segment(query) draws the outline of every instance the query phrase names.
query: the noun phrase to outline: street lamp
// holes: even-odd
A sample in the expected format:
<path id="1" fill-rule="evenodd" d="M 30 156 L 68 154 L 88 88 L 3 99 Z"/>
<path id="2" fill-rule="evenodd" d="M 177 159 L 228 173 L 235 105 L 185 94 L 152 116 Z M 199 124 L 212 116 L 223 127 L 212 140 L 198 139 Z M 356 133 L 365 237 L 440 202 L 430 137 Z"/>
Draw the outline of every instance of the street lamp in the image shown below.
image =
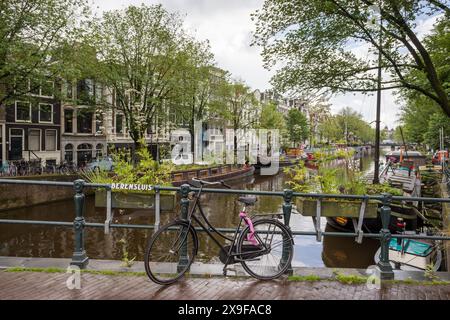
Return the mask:
<path id="1" fill-rule="evenodd" d="M 381 0 L 379 5 L 375 5 L 371 6 L 371 10 L 375 12 L 375 22 L 378 15 L 379 17 L 379 34 L 378 57 L 377 93 L 376 116 L 376 126 L 375 147 L 374 164 L 375 166 L 374 171 L 373 184 L 379 184 L 379 173 L 380 141 L 380 120 L 381 98 L 381 79 L 382 75 L 381 71 L 382 63 L 382 31 L 383 23 L 381 13 Z M 376 23 L 369 21 L 368 25 L 376 25 Z"/>

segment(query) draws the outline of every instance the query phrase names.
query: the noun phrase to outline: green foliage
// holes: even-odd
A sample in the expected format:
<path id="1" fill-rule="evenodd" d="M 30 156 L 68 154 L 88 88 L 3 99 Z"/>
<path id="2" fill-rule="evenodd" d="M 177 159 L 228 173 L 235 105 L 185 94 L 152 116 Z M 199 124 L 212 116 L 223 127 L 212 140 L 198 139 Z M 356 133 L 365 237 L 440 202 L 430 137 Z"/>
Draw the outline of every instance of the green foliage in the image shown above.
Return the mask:
<path id="1" fill-rule="evenodd" d="M 426 265 L 426 267 L 424 273 L 425 278 L 429 279 L 431 281 L 437 281 L 439 278 L 434 270 L 434 264 L 433 263 Z"/>
<path id="2" fill-rule="evenodd" d="M 259 127 L 263 129 L 277 129 L 283 132 L 286 128 L 286 123 L 284 118 L 280 112 L 278 112 L 276 105 L 270 103 L 265 105 L 264 105 L 261 112 L 259 123 Z"/>
<path id="3" fill-rule="evenodd" d="M 400 189 L 392 187 L 386 182 L 385 183 L 379 184 L 370 184 L 366 185 L 366 193 L 369 195 L 378 195 L 384 193 L 389 193 L 394 196 L 402 196 L 404 192 Z"/>
<path id="4" fill-rule="evenodd" d="M 346 194 L 363 195 L 374 195 L 384 193 L 389 193 L 400 196 L 403 194 L 402 190 L 392 187 L 387 183 L 374 185 L 368 184 L 363 177 L 363 173 L 356 168 L 352 162 L 351 157 L 353 149 L 349 152 L 346 151 L 339 154 L 345 159 L 346 163 L 345 168 L 328 168 L 323 165 L 327 156 L 323 155 L 316 174 L 311 173 L 302 163 L 292 167 L 285 168 L 284 171 L 289 177 L 289 181 L 287 183 L 294 191 L 304 193 Z"/>
<path id="5" fill-rule="evenodd" d="M 303 113 L 296 109 L 290 109 L 286 118 L 286 124 L 288 136 L 291 142 L 295 143 L 300 142 L 304 140 L 308 137 L 308 124 L 307 119 Z"/>
<path id="6" fill-rule="evenodd" d="M 368 277 L 361 276 L 355 275 L 346 275 L 338 272 L 335 276 L 336 280 L 344 284 L 362 284 L 367 283 Z"/>
<path id="7" fill-rule="evenodd" d="M 204 108 L 209 96 L 209 92 L 203 92 L 211 85 L 206 76 L 212 63 L 212 56 L 208 44 L 196 41 L 183 30 L 183 21 L 179 13 L 167 11 L 161 4 L 151 5 L 136 6 L 131 5 L 123 9 L 105 12 L 101 19 L 92 20 L 87 36 L 83 40 L 96 50 L 96 59 L 87 62 L 95 73 L 97 78 L 115 92 L 115 105 L 104 99 L 105 108 L 116 108 L 124 114 L 131 138 L 136 143 L 145 135 L 149 126 L 158 114 L 161 122 L 166 122 L 173 111 L 171 105 L 182 107 L 188 118 L 194 120 L 202 117 Z M 186 103 L 194 98 L 202 100 L 191 105 Z"/>
<path id="8" fill-rule="evenodd" d="M 71 41 L 76 38 L 77 30 L 75 18 L 80 22 L 85 20 L 89 10 L 86 0 L 36 0 L 32 1 L 10 0 L 1 0 L 0 5 L 0 22 L 0 106 L 32 91 L 38 91 L 41 84 L 45 85 L 45 80 L 54 80 L 65 71 L 66 58 L 64 54 L 64 46 L 67 41 Z M 52 94 L 58 96 L 58 90 L 53 90 Z M 29 87 L 28 80 L 32 80 Z"/>
<path id="9" fill-rule="evenodd" d="M 288 281 L 299 281 L 314 282 L 324 280 L 324 279 L 317 275 L 308 275 L 304 276 L 298 275 L 293 275 L 288 277 Z"/>
<path id="10" fill-rule="evenodd" d="M 423 84 L 427 91 L 432 96 L 425 96 L 417 94 L 408 90 L 401 90 L 401 97 L 406 101 L 402 107 L 401 118 L 404 134 L 406 142 L 410 142 L 422 144 L 427 144 L 433 148 L 439 147 L 439 128 L 443 127 L 447 139 L 446 144 L 450 144 L 450 112 L 442 109 L 442 105 L 432 97 L 433 87 L 428 82 L 427 76 L 419 71 L 411 70 L 407 75 L 407 77 Z M 450 96 L 450 31 L 450 20 L 448 17 L 438 20 L 431 34 L 424 38 L 425 45 L 436 68 L 436 73 L 447 95 Z"/>
<path id="11" fill-rule="evenodd" d="M 357 55 L 354 51 L 355 45 L 367 44 L 369 48 L 380 48 L 380 34 L 377 25 L 382 18 L 384 30 L 381 39 L 383 72 L 385 73 L 381 84 L 382 90 L 403 88 L 407 91 L 432 98 L 449 117 L 450 109 L 448 86 L 441 75 L 448 74 L 448 51 L 441 49 L 448 48 L 448 28 L 442 27 L 444 31 L 436 42 L 436 48 L 441 48 L 439 54 L 434 54 L 434 47 L 416 33 L 418 21 L 424 17 L 440 14 L 440 21 L 448 25 L 450 8 L 448 2 L 423 0 L 411 1 L 404 0 L 394 1 L 382 1 L 382 9 L 378 17 L 373 11 L 374 1 L 333 1 L 313 0 L 307 1 L 265 0 L 263 7 L 252 15 L 257 24 L 253 43 L 262 47 L 264 61 L 267 68 L 280 66 L 271 82 L 280 92 L 310 92 L 314 90 L 326 90 L 335 93 L 377 91 L 377 73 L 373 72 L 377 67 L 377 59 L 368 59 L 366 55 Z M 442 60 L 445 67 L 440 66 Z"/>
<path id="12" fill-rule="evenodd" d="M 310 193 L 314 191 L 312 184 L 308 183 L 309 179 L 309 173 L 308 169 L 304 165 L 304 164 L 300 162 L 296 166 L 290 167 L 285 167 L 283 171 L 286 174 L 290 176 L 290 180 L 286 182 L 295 192 Z"/>
<path id="13" fill-rule="evenodd" d="M 114 175 L 102 170 L 87 171 L 83 173 L 83 177 L 88 181 L 94 183 L 112 183 L 117 182 L 129 184 L 143 184 L 167 186 L 171 186 L 171 173 L 174 167 L 170 162 L 163 162 L 162 164 L 152 159 L 150 153 L 146 147 L 142 147 L 137 150 L 138 161 L 137 164 L 133 166 L 130 153 L 125 150 L 118 150 L 112 154 L 114 165 Z"/>

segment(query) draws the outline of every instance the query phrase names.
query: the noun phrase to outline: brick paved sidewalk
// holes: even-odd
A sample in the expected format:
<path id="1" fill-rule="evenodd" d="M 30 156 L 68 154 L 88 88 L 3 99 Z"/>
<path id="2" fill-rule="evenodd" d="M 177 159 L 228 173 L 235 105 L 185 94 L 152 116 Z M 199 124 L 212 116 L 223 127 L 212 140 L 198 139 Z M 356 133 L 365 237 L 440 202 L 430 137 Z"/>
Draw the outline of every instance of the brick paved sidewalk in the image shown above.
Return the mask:
<path id="1" fill-rule="evenodd" d="M 26 272 L 12 272 L 0 271 L 0 300 L 11 299 L 144 299 L 148 300 L 163 299 L 197 299 L 201 300 L 218 299 L 323 299 L 327 300 L 336 299 L 429 299 L 450 300 L 450 285 L 428 285 L 424 286 L 403 284 L 389 284 L 381 290 L 368 290 L 365 285 L 350 285 L 342 284 L 336 281 L 324 281 L 310 282 L 281 280 L 266 282 L 250 279 L 216 278 L 191 278 L 182 280 L 176 284 L 169 286 L 160 286 L 153 283 L 147 278 L 143 276 L 115 275 L 105 275 L 81 273 L 81 289 L 69 290 L 66 286 L 66 282 L 70 275 L 62 273 Z"/>

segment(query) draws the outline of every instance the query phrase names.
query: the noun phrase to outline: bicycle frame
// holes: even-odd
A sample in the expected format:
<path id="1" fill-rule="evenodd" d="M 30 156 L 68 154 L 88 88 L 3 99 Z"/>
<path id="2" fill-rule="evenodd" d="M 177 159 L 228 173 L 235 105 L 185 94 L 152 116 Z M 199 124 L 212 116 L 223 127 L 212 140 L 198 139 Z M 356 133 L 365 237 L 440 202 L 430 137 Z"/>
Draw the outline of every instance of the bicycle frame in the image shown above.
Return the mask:
<path id="1" fill-rule="evenodd" d="M 228 237 L 216 229 L 211 224 L 205 215 L 201 206 L 200 200 L 201 192 L 202 194 L 203 185 L 201 185 L 198 192 L 196 193 L 194 203 L 190 211 L 186 220 L 189 222 L 189 227 L 192 223 L 193 219 L 223 251 L 227 253 L 227 259 L 225 264 L 225 268 L 231 258 L 239 256 L 242 258 L 236 258 L 235 262 L 252 260 L 253 259 L 243 259 L 241 253 L 232 252 L 236 242 L 241 227 L 243 219 L 246 225 L 248 225 L 241 214 L 240 216 L 240 220 L 238 225 L 234 233 L 233 238 Z M 216 233 L 224 239 L 231 241 L 230 247 L 227 252 L 225 245 L 224 247 L 212 233 Z M 262 253 L 267 251 L 267 246 L 256 233 L 256 237 L 263 246 L 263 249 L 257 250 L 250 252 L 253 254 L 258 253 Z M 205 221 L 207 225 L 210 229 L 207 228 L 194 214 L 198 206 L 198 208 L 202 217 Z M 245 207 L 241 212 L 245 213 Z"/>

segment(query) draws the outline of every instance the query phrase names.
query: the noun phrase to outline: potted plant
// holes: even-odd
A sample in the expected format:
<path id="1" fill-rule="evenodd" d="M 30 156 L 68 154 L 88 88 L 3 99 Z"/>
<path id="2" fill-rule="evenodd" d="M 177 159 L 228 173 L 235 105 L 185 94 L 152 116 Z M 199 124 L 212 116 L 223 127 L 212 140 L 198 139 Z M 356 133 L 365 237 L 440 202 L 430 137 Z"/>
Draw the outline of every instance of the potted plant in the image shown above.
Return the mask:
<path id="1" fill-rule="evenodd" d="M 93 183 L 102 183 L 111 184 L 112 188 L 111 198 L 112 202 L 112 208 L 151 209 L 155 209 L 155 190 L 151 187 L 155 185 L 164 186 L 171 186 L 170 174 L 173 168 L 173 164 L 165 162 L 161 164 L 153 160 L 147 148 L 141 147 L 136 152 L 138 160 L 133 165 L 127 152 L 123 151 L 118 151 L 113 155 L 114 163 L 114 172 L 111 173 L 106 171 L 100 170 L 87 171 L 83 175 L 86 180 Z M 175 191 L 160 191 L 160 207 L 162 211 L 173 210 L 175 206 Z M 95 193 L 95 205 L 98 207 L 106 207 L 106 190 L 97 189 Z"/>
<path id="2" fill-rule="evenodd" d="M 288 183 L 294 191 L 304 193 L 343 194 L 354 194 L 358 195 L 371 194 L 363 180 L 361 173 L 348 164 L 345 169 L 333 169 L 320 166 L 315 174 L 307 169 L 302 163 L 292 168 L 287 169 L 286 172 L 290 175 L 291 179 Z M 327 198 L 321 200 L 321 216 L 328 217 L 332 217 L 343 216 L 347 217 L 358 218 L 361 210 L 362 201 L 358 200 L 337 199 Z M 316 216 L 317 208 L 317 198 L 301 197 L 296 197 L 296 203 L 297 209 L 302 215 L 309 216 Z M 365 218 L 376 218 L 378 205 L 377 201 L 369 201 L 365 207 Z"/>

